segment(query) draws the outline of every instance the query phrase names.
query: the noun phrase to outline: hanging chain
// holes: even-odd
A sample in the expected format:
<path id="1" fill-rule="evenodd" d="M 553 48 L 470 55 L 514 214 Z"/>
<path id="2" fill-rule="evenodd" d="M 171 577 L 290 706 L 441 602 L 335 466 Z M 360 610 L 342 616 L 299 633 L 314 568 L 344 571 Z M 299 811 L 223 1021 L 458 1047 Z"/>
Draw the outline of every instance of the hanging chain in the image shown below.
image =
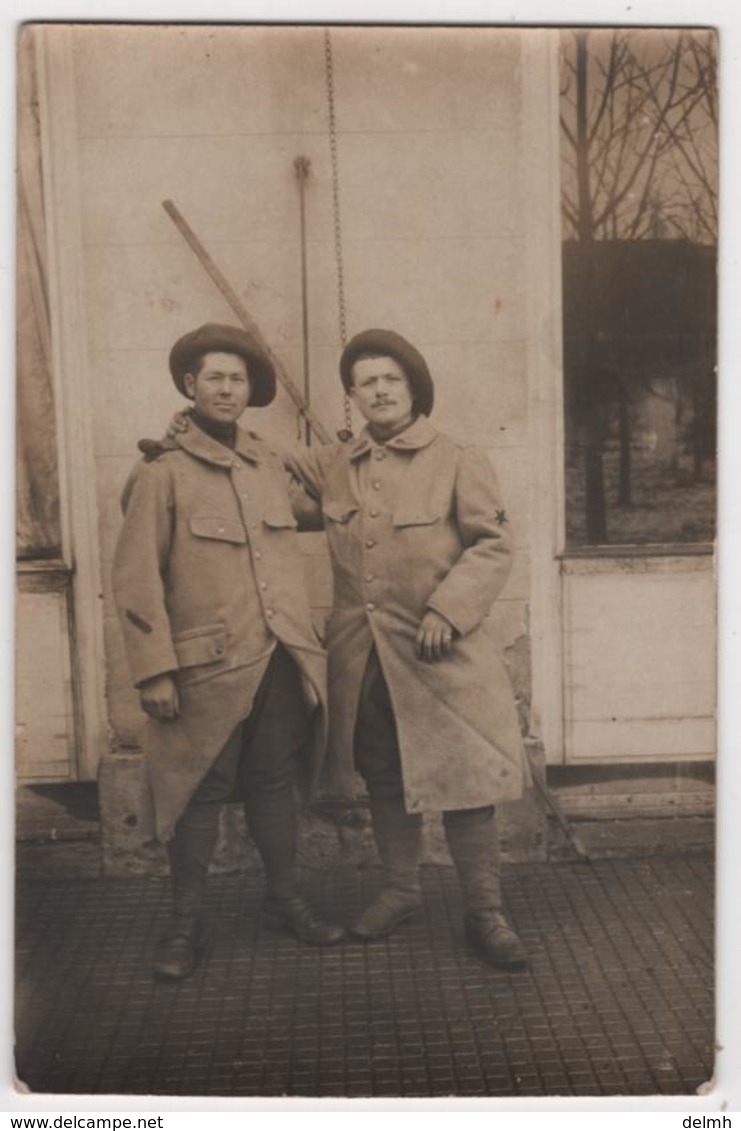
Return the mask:
<path id="1" fill-rule="evenodd" d="M 301 269 L 302 325 L 304 396 L 306 405 L 310 407 L 311 397 L 309 324 L 307 258 L 306 208 L 306 182 L 309 176 L 311 163 L 309 158 L 299 155 L 293 161 L 299 189 L 300 251 Z M 308 419 L 304 417 L 306 446 L 311 446 L 311 426 Z M 301 440 L 302 418 L 303 413 L 297 415 L 297 438 Z"/>
<path id="2" fill-rule="evenodd" d="M 324 35 L 326 81 L 333 197 L 334 247 L 336 263 L 339 327 L 341 345 L 343 350 L 347 343 L 346 310 L 344 284 L 339 176 L 339 161 L 335 109 L 334 75 L 331 36 L 330 30 L 326 27 Z M 344 398 L 344 429 L 338 435 L 341 440 L 346 440 L 352 437 L 352 420 L 350 399 L 345 391 Z"/>

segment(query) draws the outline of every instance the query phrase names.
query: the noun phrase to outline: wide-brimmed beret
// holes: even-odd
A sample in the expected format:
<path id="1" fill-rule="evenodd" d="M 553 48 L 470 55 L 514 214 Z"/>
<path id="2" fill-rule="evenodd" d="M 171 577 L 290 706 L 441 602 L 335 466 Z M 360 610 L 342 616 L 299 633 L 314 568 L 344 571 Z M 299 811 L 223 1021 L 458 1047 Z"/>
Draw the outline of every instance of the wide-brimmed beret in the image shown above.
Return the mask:
<path id="1" fill-rule="evenodd" d="M 360 354 L 370 353 L 391 357 L 399 363 L 406 373 L 413 395 L 415 407 L 418 412 L 429 416 L 432 410 L 434 401 L 434 384 L 425 359 L 415 347 L 399 334 L 392 330 L 370 329 L 356 334 L 346 345 L 340 358 L 340 373 L 344 389 L 349 392 L 352 387 L 352 366 Z"/>
<path id="2" fill-rule="evenodd" d="M 211 323 L 207 323 L 181 337 L 172 347 L 169 357 L 169 366 L 175 385 L 183 395 L 188 396 L 184 384 L 184 375 L 192 370 L 198 359 L 208 352 L 231 353 L 243 357 L 247 365 L 252 385 L 249 404 L 254 407 L 267 406 L 274 398 L 276 390 L 276 381 L 274 367 L 261 345 L 253 335 L 240 327 Z"/>

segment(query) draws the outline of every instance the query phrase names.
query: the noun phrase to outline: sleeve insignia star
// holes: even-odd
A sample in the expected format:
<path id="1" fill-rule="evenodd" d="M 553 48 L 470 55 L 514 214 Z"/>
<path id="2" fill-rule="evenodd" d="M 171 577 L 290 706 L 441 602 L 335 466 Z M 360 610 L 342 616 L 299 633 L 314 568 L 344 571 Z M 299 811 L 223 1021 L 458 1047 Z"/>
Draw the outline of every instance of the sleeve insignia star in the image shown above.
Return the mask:
<path id="1" fill-rule="evenodd" d="M 495 517 L 495 520 L 498 525 L 502 526 L 508 523 L 508 517 L 504 509 L 497 509 Z"/>

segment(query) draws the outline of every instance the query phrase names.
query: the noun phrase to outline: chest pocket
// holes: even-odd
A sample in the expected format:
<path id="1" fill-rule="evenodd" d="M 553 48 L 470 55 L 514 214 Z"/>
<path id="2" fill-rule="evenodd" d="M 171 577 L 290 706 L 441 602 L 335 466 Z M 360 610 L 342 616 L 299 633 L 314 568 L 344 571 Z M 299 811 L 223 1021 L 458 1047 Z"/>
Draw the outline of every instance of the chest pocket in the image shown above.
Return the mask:
<path id="1" fill-rule="evenodd" d="M 430 526 L 440 521 L 442 514 L 442 508 L 428 509 L 410 506 L 400 506 L 395 509 L 392 520 L 394 527 Z"/>
<path id="2" fill-rule="evenodd" d="M 190 520 L 190 531 L 197 538 L 207 539 L 235 544 L 245 544 L 247 540 L 247 535 L 241 522 L 233 518 L 222 517 L 217 515 L 211 514 L 207 515 L 193 515 Z"/>
<path id="3" fill-rule="evenodd" d="M 333 523 L 337 523 L 343 525 L 347 523 L 350 519 L 359 509 L 357 504 L 353 502 L 339 501 L 328 501 L 323 504 L 322 510 L 325 517 Z"/>
<path id="4" fill-rule="evenodd" d="M 297 526 L 297 521 L 293 515 L 289 510 L 282 508 L 267 508 L 263 516 L 263 521 L 266 526 L 272 529 L 295 529 Z"/>

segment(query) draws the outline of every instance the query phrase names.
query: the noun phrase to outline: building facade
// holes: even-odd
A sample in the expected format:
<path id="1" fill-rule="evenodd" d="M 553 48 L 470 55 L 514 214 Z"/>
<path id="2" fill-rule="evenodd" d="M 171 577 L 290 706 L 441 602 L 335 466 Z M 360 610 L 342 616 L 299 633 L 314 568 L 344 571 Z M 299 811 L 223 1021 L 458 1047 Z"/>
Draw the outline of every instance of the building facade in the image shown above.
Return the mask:
<path id="1" fill-rule="evenodd" d="M 437 381 L 434 423 L 458 439 L 486 448 L 496 465 L 517 536 L 516 566 L 493 615 L 520 705 L 523 730 L 573 812 L 615 818 L 625 811 L 708 813 L 707 769 L 714 753 L 714 562 L 708 544 L 567 548 L 563 403 L 558 32 L 497 29 L 41 25 L 23 32 L 20 57 L 29 113 L 22 127 L 19 241 L 35 251 L 19 261 L 19 286 L 29 301 L 23 355 L 37 376 L 19 367 L 19 386 L 35 387 L 39 370 L 47 373 L 46 400 L 35 393 L 21 419 L 21 457 L 53 509 L 51 534 L 27 537 L 18 564 L 18 779 L 21 786 L 100 780 L 103 836 L 114 852 L 136 846 L 135 796 L 140 770 L 138 698 L 131 685 L 111 595 L 110 564 L 120 521 L 119 497 L 142 437 L 157 438 L 182 402 L 169 379 L 166 356 L 177 336 L 206 321 L 235 321 L 225 300 L 161 205 L 171 199 L 199 236 L 299 388 L 308 378 L 312 407 L 333 435 L 347 423 L 337 368 L 343 335 L 376 325 L 396 329 L 421 348 Z M 285 444 L 306 442 L 292 398 L 281 388 L 273 405 L 252 415 L 250 425 Z M 331 578 L 322 534 L 302 538 L 313 603 L 320 623 L 331 603 Z"/>

